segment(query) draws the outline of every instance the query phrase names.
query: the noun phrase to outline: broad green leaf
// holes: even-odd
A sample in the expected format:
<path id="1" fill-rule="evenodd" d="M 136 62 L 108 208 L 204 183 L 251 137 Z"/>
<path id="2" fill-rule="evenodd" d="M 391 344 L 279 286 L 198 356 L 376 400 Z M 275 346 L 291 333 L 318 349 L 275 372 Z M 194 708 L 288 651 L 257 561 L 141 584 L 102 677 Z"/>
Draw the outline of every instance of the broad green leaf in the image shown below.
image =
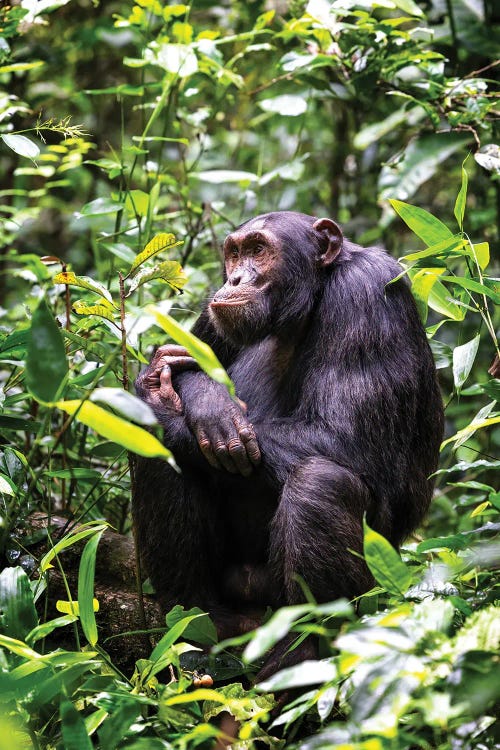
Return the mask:
<path id="1" fill-rule="evenodd" d="M 21 567 L 5 567 L 0 576 L 0 630 L 3 634 L 17 639 L 24 640 L 26 636 L 38 623 L 38 617 L 35 609 L 33 593 L 28 576 Z"/>
<path id="2" fill-rule="evenodd" d="M 446 241 L 451 242 L 455 239 L 453 234 L 444 223 L 424 209 L 404 202 L 400 200 L 390 199 L 389 202 L 393 208 L 413 232 L 429 247 Z"/>
<path id="3" fill-rule="evenodd" d="M 425 116 L 425 110 L 421 107 L 415 107 L 409 110 L 404 106 L 382 120 L 364 127 L 359 130 L 354 137 L 353 144 L 356 149 L 364 150 L 374 142 L 391 132 L 403 122 L 408 123 L 415 124 Z"/>
<path id="4" fill-rule="evenodd" d="M 198 608 L 194 608 L 187 611 L 180 605 L 176 605 L 166 616 L 166 623 L 168 628 L 172 628 L 175 624 L 186 617 L 193 615 L 197 615 L 196 619 L 188 624 L 184 632 L 184 637 L 189 641 L 193 641 L 199 644 L 203 644 L 212 645 L 217 643 L 217 634 L 215 626 L 207 614 Z"/>
<path id="5" fill-rule="evenodd" d="M 104 530 L 100 530 L 87 542 L 82 554 L 79 568 L 78 583 L 78 598 L 79 612 L 82 628 L 87 639 L 91 646 L 95 646 L 98 639 L 98 635 L 93 603 L 94 585 L 95 569 L 97 549 L 99 542 Z"/>
<path id="6" fill-rule="evenodd" d="M 131 393 L 121 388 L 105 387 L 94 389 L 90 397 L 91 402 L 98 402 L 104 404 L 117 411 L 126 418 L 145 426 L 152 426 L 158 423 L 153 411 L 146 403 Z"/>
<path id="7" fill-rule="evenodd" d="M 39 565 L 40 573 L 43 573 L 51 567 L 51 562 L 59 553 L 78 542 L 94 534 L 107 528 L 107 524 L 102 524 L 88 523 L 85 528 L 75 532 L 71 532 L 66 535 L 53 546 L 42 558 Z"/>
<path id="8" fill-rule="evenodd" d="M 24 135 L 10 134 L 2 134 L 0 137 L 9 148 L 19 155 L 34 160 L 39 156 L 40 152 L 38 145 Z"/>
<path id="9" fill-rule="evenodd" d="M 287 635 L 293 623 L 306 613 L 311 609 L 310 605 L 306 604 L 282 608 L 275 612 L 268 622 L 258 628 L 244 652 L 244 660 L 248 662 L 254 662 L 264 655 L 267 651 L 285 636 Z"/>
<path id="10" fill-rule="evenodd" d="M 87 315 L 101 317 L 115 323 L 115 317 L 112 311 L 104 305 L 88 305 L 82 301 L 77 301 L 73 303 L 72 307 L 75 312 L 80 315 Z"/>
<path id="11" fill-rule="evenodd" d="M 395 7 L 402 9 L 404 12 L 417 17 L 422 17 L 424 14 L 422 10 L 417 3 L 412 0 L 393 0 Z"/>
<path id="12" fill-rule="evenodd" d="M 61 731 L 65 750 L 92 750 L 93 745 L 88 735 L 84 720 L 81 714 L 69 700 L 62 700 L 60 707 Z"/>
<path id="13" fill-rule="evenodd" d="M 428 303 L 431 308 L 437 312 L 453 320 L 460 321 L 464 319 L 466 313 L 466 309 L 462 307 L 458 302 L 455 302 L 450 292 L 440 280 L 436 280 L 431 289 L 429 295 Z"/>
<path id="14" fill-rule="evenodd" d="M 244 171 L 230 170 L 209 170 L 190 174 L 191 177 L 213 184 L 236 183 L 249 183 L 258 181 L 258 177 L 256 174 Z"/>
<path id="15" fill-rule="evenodd" d="M 461 187 L 456 200 L 454 208 L 454 214 L 460 229 L 460 231 L 463 231 L 463 223 L 465 212 L 468 181 L 468 175 L 463 164 L 461 169 L 462 176 Z"/>
<path id="16" fill-rule="evenodd" d="M 46 403 L 54 400 L 68 373 L 68 364 L 61 332 L 45 300 L 43 298 L 33 315 L 28 342 L 26 362 L 26 385 L 33 396 L 38 400 Z"/>
<path id="17" fill-rule="evenodd" d="M 150 48 L 145 50 L 144 58 L 147 62 L 158 65 L 167 71 L 182 77 L 189 77 L 198 71 L 198 60 L 196 54 L 190 46 L 185 44 L 163 44 L 159 45 L 154 41 Z"/>
<path id="18" fill-rule="evenodd" d="M 83 216 L 94 216 L 105 215 L 115 213 L 123 210 L 124 206 L 121 202 L 114 201 L 110 198 L 98 198 L 84 205 L 79 213 L 76 213 L 76 217 L 79 218 Z"/>
<path id="19" fill-rule="evenodd" d="M 266 112 L 280 114 L 284 116 L 299 116 L 307 111 L 307 101 L 302 96 L 296 95 L 285 94 L 271 98 L 263 99 L 258 102 L 259 107 Z"/>
<path id="20" fill-rule="evenodd" d="M 62 479 L 77 479 L 84 480 L 88 479 L 93 481 L 102 479 L 102 473 L 95 469 L 90 469 L 75 467 L 74 468 L 57 470 L 45 471 L 43 472 L 43 476 Z"/>
<path id="21" fill-rule="evenodd" d="M 176 291 L 181 290 L 187 282 L 187 278 L 179 262 L 175 261 L 165 261 L 151 268 L 147 268 L 142 270 L 137 273 L 132 281 L 128 290 L 127 297 L 139 287 L 150 280 L 160 280 L 166 282 L 170 287 Z"/>
<path id="22" fill-rule="evenodd" d="M 109 301 L 115 308 L 116 306 L 108 289 L 103 285 L 86 276 L 77 276 L 75 273 L 66 271 L 57 274 L 53 279 L 53 283 L 76 286 L 93 292 Z"/>
<path id="23" fill-rule="evenodd" d="M 411 290 L 415 299 L 421 320 L 425 324 L 428 312 L 428 301 L 430 293 L 441 272 L 442 274 L 442 269 L 433 269 L 432 268 L 419 270 L 412 278 L 412 283 Z"/>
<path id="24" fill-rule="evenodd" d="M 99 747 L 108 750 L 114 750 L 120 745 L 122 740 L 132 725 L 141 714 L 143 707 L 137 698 L 132 695 L 125 700 L 113 698 L 113 711 L 106 720 L 100 726 L 98 731 L 99 741 Z"/>
<path id="25" fill-rule="evenodd" d="M 483 242 L 481 243 L 477 243 L 471 246 L 471 253 L 474 258 L 477 262 L 483 271 L 488 265 L 490 260 L 490 251 L 488 242 Z"/>
<path id="26" fill-rule="evenodd" d="M 412 582 L 412 577 L 408 568 L 402 561 L 398 553 L 387 539 L 374 530 L 364 521 L 364 541 L 363 545 L 365 561 L 378 584 L 391 594 L 401 596 L 406 592 Z"/>
<path id="27" fill-rule="evenodd" d="M 182 244 L 182 241 L 176 241 L 175 236 L 170 233 L 162 233 L 157 235 L 148 243 L 143 251 L 137 255 L 129 271 L 128 276 L 133 276 L 138 268 L 146 261 L 158 253 Z"/>
<path id="28" fill-rule="evenodd" d="M 158 439 L 140 427 L 136 426 L 88 401 L 72 400 L 56 402 L 56 406 L 71 415 L 75 415 L 75 418 L 93 429 L 99 434 L 133 452 L 146 457 L 160 457 L 172 463 L 172 453 L 160 443 Z"/>
<path id="29" fill-rule="evenodd" d="M 144 217 L 148 214 L 149 208 L 150 198 L 149 194 L 142 190 L 138 189 L 132 189 L 127 192 L 125 202 L 125 206 L 129 216 L 135 216 Z"/>
<path id="30" fill-rule="evenodd" d="M 234 385 L 226 372 L 210 347 L 205 343 L 192 334 L 186 331 L 172 318 L 161 313 L 159 309 L 150 304 L 145 310 L 154 317 L 158 325 L 177 343 L 186 348 L 193 358 L 194 357 L 202 369 L 214 380 L 225 385 L 228 389 L 231 395 L 235 396 L 235 390 Z"/>
<path id="31" fill-rule="evenodd" d="M 462 345 L 456 347 L 453 351 L 453 367 L 454 385 L 458 392 L 467 379 L 471 371 L 479 346 L 480 336 L 478 333 L 472 340 Z"/>

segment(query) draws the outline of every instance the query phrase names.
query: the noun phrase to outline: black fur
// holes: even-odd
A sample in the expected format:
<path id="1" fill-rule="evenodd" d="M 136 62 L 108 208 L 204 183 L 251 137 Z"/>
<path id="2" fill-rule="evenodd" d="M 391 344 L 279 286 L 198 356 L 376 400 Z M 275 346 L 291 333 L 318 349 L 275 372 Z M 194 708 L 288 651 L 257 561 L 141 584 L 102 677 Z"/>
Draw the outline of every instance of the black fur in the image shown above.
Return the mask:
<path id="1" fill-rule="evenodd" d="M 248 221 L 239 231 L 262 225 L 282 241 L 281 259 L 272 272 L 278 274 L 267 301 L 269 312 L 254 325 L 251 319 L 239 321 L 240 336 L 225 336 L 205 308 L 195 327 L 195 333 L 212 346 L 235 383 L 238 397 L 246 403 L 262 454 L 261 465 L 247 478 L 212 469 L 204 458 L 190 429 L 202 413 L 216 421 L 224 419 L 231 405 L 227 391 L 200 372 L 177 373 L 173 382 L 185 408 L 182 416 L 155 409 L 165 432 L 165 442 L 173 451 L 184 473 L 180 476 L 160 460 L 138 460 L 134 511 L 139 547 L 151 579 L 165 607 L 175 603 L 201 606 L 216 614 L 248 601 L 275 606 L 299 601 L 302 595 L 295 576 L 301 576 L 319 601 L 361 594 L 373 583 L 364 562 L 349 550 L 362 550 L 362 515 L 396 547 L 421 522 L 431 500 L 432 482 L 427 478 L 435 470 L 442 433 L 442 407 L 432 356 L 409 289 L 404 280 L 389 284 L 401 271 L 397 263 L 379 248 L 362 248 L 345 240 L 333 264 L 319 268 L 316 258 L 325 248 L 325 237 L 313 228 L 315 218 L 292 212 L 276 212 Z M 140 377 L 137 384 L 139 395 L 148 400 Z"/>

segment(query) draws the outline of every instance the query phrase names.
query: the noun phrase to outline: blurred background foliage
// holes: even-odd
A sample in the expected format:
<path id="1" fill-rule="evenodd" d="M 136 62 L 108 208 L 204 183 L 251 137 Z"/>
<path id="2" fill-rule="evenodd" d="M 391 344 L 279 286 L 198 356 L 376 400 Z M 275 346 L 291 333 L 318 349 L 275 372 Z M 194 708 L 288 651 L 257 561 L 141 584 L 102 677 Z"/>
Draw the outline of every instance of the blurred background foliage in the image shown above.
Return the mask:
<path id="1" fill-rule="evenodd" d="M 32 511 L 65 512 L 74 523 L 105 519 L 123 533 L 130 532 L 128 450 L 136 450 L 146 434 L 125 430 L 118 419 L 148 427 L 152 417 L 138 401 L 123 396 L 154 345 L 163 342 L 166 313 L 188 329 L 221 274 L 220 242 L 229 229 L 255 214 L 288 209 L 338 219 L 348 237 L 362 244 L 382 244 L 404 263 L 427 328 L 440 373 L 450 442 L 443 448 L 436 498 L 421 538 L 408 544 L 403 563 L 421 574 L 420 586 L 436 603 L 408 609 L 417 585 L 390 556 L 387 565 L 408 584 L 391 590 L 390 575 L 377 580 L 395 617 L 389 623 L 373 613 L 346 643 L 351 658 L 322 673 L 326 686 L 309 694 L 276 725 L 289 727 L 315 707 L 322 721 L 352 713 L 352 723 L 334 725 L 310 747 L 446 747 L 452 726 L 454 748 L 489 747 L 491 706 L 498 698 L 489 682 L 491 659 L 469 655 L 496 651 L 490 606 L 497 596 L 498 493 L 500 368 L 487 372 L 498 350 L 500 176 L 498 71 L 500 14 L 495 0 L 316 0 L 195 1 L 191 6 L 154 0 L 13 0 L 0 6 L 0 491 L 2 515 L 0 550 L 4 564 L 35 572 L 39 565 L 17 530 Z M 211 729 L 196 735 L 193 728 L 203 717 L 198 708 L 185 715 L 162 706 L 162 732 L 151 722 L 142 745 L 130 728 L 141 711 L 140 700 L 157 700 L 144 664 L 134 683 L 141 698 L 130 707 L 130 692 L 114 682 L 115 700 L 101 698 L 94 718 L 77 703 L 83 674 L 101 669 L 91 656 L 84 666 L 68 656 L 47 666 L 54 680 L 60 667 L 76 670 L 75 682 L 55 681 L 66 697 L 59 705 L 50 689 L 31 704 L 24 693 L 2 727 L 8 737 L 28 720 L 32 747 L 83 747 L 109 714 L 125 747 L 189 747 L 209 741 Z M 31 645 L 39 638 L 32 601 L 21 573 L 8 568 L 0 594 L 4 607 L 17 596 L 31 627 L 2 631 Z M 221 703 L 244 721 L 250 742 L 270 704 L 227 692 Z M 5 641 L 4 673 L 22 666 L 22 679 L 35 672 L 33 653 Z M 297 633 L 316 627 L 331 641 L 338 628 L 324 625 L 333 615 L 311 608 Z M 486 686 L 475 705 L 461 711 L 468 679 L 478 685 L 483 673 Z M 269 690 L 312 684 L 308 669 L 269 686 Z M 393 646 L 393 627 L 404 621 L 412 646 Z M 385 674 L 384 703 L 369 702 L 370 686 Z M 178 656 L 169 642 L 152 661 L 177 665 Z M 360 643 L 381 636 L 371 668 Z M 402 664 L 410 652 L 421 663 L 411 680 Z M 91 609 L 83 616 L 85 637 L 94 648 Z M 373 719 L 382 708 L 392 717 L 389 729 Z M 400 721 L 411 725 L 414 739 L 395 733 Z M 108 749 L 112 724 L 98 739 Z M 353 684 L 348 679 L 354 661 L 359 669 Z M 467 647 L 458 629 L 473 633 Z M 217 365 L 207 358 L 206 368 L 217 375 Z M 344 653 L 341 639 L 329 653 Z M 65 626 L 80 616 L 69 611 Z M 176 690 L 188 690 L 184 676 Z M 391 648 L 400 658 L 388 663 Z M 212 704 L 204 718 L 218 714 Z M 150 455 L 162 449 L 149 442 Z M 395 699 L 403 684 L 405 700 Z M 339 618 L 353 617 L 348 607 Z"/>

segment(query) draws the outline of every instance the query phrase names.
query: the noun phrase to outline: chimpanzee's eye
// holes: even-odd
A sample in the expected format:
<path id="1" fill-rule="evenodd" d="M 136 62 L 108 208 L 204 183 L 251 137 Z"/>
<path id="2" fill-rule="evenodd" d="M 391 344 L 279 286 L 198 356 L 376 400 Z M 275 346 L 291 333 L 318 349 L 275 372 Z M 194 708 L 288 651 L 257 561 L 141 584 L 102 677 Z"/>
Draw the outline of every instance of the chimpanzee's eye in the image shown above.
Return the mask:
<path id="1" fill-rule="evenodd" d="M 253 251 L 254 255 L 258 255 L 264 252 L 264 247 L 262 244 L 258 244 L 254 246 Z"/>
<path id="2" fill-rule="evenodd" d="M 236 245 L 230 245 L 228 249 L 228 254 L 230 258 L 236 259 L 238 256 L 238 249 Z"/>

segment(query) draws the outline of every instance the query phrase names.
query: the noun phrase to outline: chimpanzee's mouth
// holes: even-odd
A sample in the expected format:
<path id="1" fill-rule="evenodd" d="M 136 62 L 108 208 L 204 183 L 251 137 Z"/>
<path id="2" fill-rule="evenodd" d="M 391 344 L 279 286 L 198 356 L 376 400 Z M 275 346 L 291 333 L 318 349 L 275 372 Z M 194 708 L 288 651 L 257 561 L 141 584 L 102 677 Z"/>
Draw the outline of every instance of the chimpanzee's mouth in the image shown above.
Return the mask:
<path id="1" fill-rule="evenodd" d="M 251 302 L 251 298 L 238 298 L 234 299 L 228 298 L 223 298 L 221 299 L 213 299 L 211 303 L 210 302 L 210 307 L 214 307 L 216 308 L 234 306 L 234 307 L 243 306 Z"/>

